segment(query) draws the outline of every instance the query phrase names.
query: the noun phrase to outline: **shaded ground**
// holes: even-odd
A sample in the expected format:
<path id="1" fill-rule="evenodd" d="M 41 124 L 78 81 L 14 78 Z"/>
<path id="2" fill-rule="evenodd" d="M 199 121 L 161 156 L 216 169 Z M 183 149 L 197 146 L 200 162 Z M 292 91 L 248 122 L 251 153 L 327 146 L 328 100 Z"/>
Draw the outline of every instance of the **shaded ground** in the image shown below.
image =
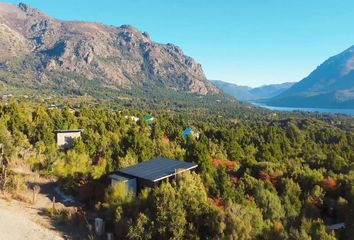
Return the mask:
<path id="1" fill-rule="evenodd" d="M 55 197 L 55 209 L 68 209 L 72 210 L 79 206 L 78 203 L 71 201 L 72 199 L 59 191 L 55 182 L 51 180 L 41 177 L 29 171 L 14 169 L 15 171 L 20 173 L 25 176 L 27 188 L 20 190 L 15 193 L 15 198 L 21 201 L 13 200 L 9 194 L 0 194 L 0 240 L 5 240 L 9 239 L 13 240 L 22 239 L 54 240 L 61 239 L 78 240 L 87 239 L 87 232 L 85 223 L 76 220 L 76 215 L 73 216 L 73 221 L 69 223 L 62 221 L 54 220 L 47 215 L 48 209 L 53 209 L 53 197 Z M 40 186 L 40 191 L 37 196 L 35 204 L 32 203 L 33 197 L 33 193 L 32 188 L 36 185 Z"/>

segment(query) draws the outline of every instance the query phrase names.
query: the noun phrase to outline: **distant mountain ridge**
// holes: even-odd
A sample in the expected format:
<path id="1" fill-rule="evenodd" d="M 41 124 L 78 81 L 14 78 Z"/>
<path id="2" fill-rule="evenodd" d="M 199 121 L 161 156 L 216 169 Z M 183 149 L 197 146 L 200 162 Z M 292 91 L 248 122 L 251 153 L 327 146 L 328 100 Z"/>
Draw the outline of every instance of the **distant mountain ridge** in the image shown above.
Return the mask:
<path id="1" fill-rule="evenodd" d="M 279 84 L 274 84 L 266 85 L 254 88 L 253 88 L 246 86 L 241 86 L 231 83 L 221 81 L 217 80 L 211 80 L 212 83 L 221 89 L 225 92 L 233 96 L 237 99 L 240 100 L 244 100 L 248 101 L 253 100 L 266 99 L 271 98 L 280 94 L 285 91 L 293 85 L 296 84 L 290 82 Z"/>
<path id="2" fill-rule="evenodd" d="M 105 89 L 163 88 L 178 91 L 190 92 L 204 95 L 218 93 L 218 89 L 207 80 L 200 64 L 190 57 L 186 56 L 180 48 L 172 44 L 160 44 L 152 41 L 147 32 L 143 33 L 131 26 L 125 25 L 118 27 L 96 23 L 73 21 L 62 21 L 52 18 L 41 12 L 25 4 L 14 5 L 0 2 L 0 85 L 19 87 L 58 89 L 65 91 L 83 91 L 88 88 L 96 90 L 100 88 Z"/>
<path id="3" fill-rule="evenodd" d="M 350 108 L 354 109 L 354 45 L 348 49 L 337 55 L 330 58 L 323 63 L 308 76 L 290 88 L 279 95 L 265 102 L 269 105 L 275 106 L 296 107 L 328 108 Z"/>

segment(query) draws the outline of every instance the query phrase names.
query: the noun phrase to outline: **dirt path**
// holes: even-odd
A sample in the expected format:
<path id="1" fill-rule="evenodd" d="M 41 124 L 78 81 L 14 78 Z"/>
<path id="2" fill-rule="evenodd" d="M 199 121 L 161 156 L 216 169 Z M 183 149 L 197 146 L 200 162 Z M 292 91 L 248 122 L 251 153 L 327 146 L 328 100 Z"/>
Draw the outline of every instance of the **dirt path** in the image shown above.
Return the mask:
<path id="1" fill-rule="evenodd" d="M 75 203 L 66 201 L 68 197 L 62 193 L 58 192 L 56 183 L 52 180 L 41 177 L 39 175 L 25 169 L 18 168 L 20 169 L 11 169 L 15 172 L 24 176 L 26 185 L 25 189 L 18 190 L 15 195 L 8 193 L 0 193 L 0 240 L 20 240 L 24 239 L 47 240 L 57 240 L 65 239 L 76 240 L 87 239 L 84 237 L 87 231 L 78 228 L 76 225 L 59 223 L 48 217 L 45 213 L 48 209 L 52 209 L 53 205 L 52 199 L 55 197 L 55 208 L 58 209 L 67 208 L 75 205 Z M 39 186 L 40 190 L 36 198 L 35 204 L 32 204 L 33 192 L 33 186 Z M 16 199 L 20 199 L 20 201 L 14 200 Z"/>
<path id="2" fill-rule="evenodd" d="M 37 223 L 35 218 L 30 216 L 35 216 L 36 209 L 32 209 L 27 206 L 24 206 L 23 203 L 19 203 L 16 201 L 7 202 L 0 198 L 0 240 L 30 240 L 34 239 L 49 240 L 62 240 L 62 239 L 57 232 L 52 230 Z"/>

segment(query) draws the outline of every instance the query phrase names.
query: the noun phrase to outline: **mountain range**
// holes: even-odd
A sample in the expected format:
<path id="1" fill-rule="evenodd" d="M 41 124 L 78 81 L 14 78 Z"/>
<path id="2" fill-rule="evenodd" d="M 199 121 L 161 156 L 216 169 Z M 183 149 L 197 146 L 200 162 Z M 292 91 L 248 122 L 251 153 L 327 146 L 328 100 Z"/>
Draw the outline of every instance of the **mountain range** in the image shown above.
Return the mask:
<path id="1" fill-rule="evenodd" d="M 331 57 L 319 66 L 304 79 L 296 83 L 288 83 L 264 86 L 256 88 L 252 88 L 245 86 L 240 86 L 233 84 L 220 81 L 211 81 L 217 86 L 224 91 L 240 100 L 250 100 L 259 102 L 271 106 L 305 108 L 341 108 L 354 109 L 354 45 L 338 55 Z"/>
<path id="2" fill-rule="evenodd" d="M 242 86 L 235 84 L 222 81 L 218 80 L 210 80 L 213 84 L 221 89 L 225 92 L 239 100 L 248 101 L 255 100 L 266 99 L 277 96 L 278 95 L 290 88 L 291 86 L 295 84 L 290 82 L 279 84 L 274 84 L 266 85 L 254 88 L 246 86 Z"/>
<path id="3" fill-rule="evenodd" d="M 0 84 L 4 87 L 17 87 L 35 89 L 48 89 L 59 90 L 63 92 L 84 92 L 88 89 L 96 90 L 101 89 L 154 89 L 161 88 L 176 91 L 190 92 L 202 95 L 219 93 L 221 91 L 207 80 L 200 64 L 190 57 L 185 55 L 180 48 L 172 44 L 162 44 L 152 41 L 147 32 L 141 32 L 137 29 L 128 25 L 117 27 L 97 23 L 74 21 L 63 21 L 55 19 L 23 3 L 16 5 L 5 3 L 0 3 Z"/>
<path id="4" fill-rule="evenodd" d="M 152 41 L 147 32 L 142 32 L 130 25 L 110 26 L 99 23 L 76 21 L 62 21 L 51 17 L 28 5 L 21 3 L 17 5 L 0 2 L 0 93 L 8 92 L 14 89 L 24 89 L 36 92 L 43 91 L 65 94 L 88 95 L 94 96 L 100 94 L 117 96 L 120 92 L 130 95 L 135 91 L 144 101 L 148 98 L 152 98 L 155 103 L 168 97 L 176 103 L 176 98 L 190 101 L 192 95 L 222 97 L 231 99 L 222 92 L 224 91 L 240 100 L 255 100 L 273 106 L 301 107 L 354 108 L 354 46 L 335 56 L 330 58 L 322 64 L 307 77 L 297 83 L 289 83 L 270 85 L 254 88 L 236 85 L 220 81 L 208 81 L 201 66 L 192 58 L 184 54 L 181 48 L 172 44 L 163 44 Z"/>
<path id="5" fill-rule="evenodd" d="M 277 96 L 265 101 L 266 104 L 274 106 L 297 107 L 330 108 L 349 108 L 354 109 L 354 45 L 348 49 L 337 55 L 330 58 L 323 63 L 308 76 Z"/>

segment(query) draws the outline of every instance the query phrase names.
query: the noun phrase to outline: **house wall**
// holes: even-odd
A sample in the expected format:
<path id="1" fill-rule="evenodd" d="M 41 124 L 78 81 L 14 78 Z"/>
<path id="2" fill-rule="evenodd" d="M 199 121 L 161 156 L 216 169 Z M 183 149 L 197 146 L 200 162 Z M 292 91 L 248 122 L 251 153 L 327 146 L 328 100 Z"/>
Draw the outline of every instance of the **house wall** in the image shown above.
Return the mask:
<path id="1" fill-rule="evenodd" d="M 176 179 L 179 174 L 183 174 L 183 172 L 189 171 L 193 171 L 193 169 L 186 170 L 182 169 L 181 168 L 182 171 L 177 170 L 175 174 L 177 174 L 166 178 L 164 178 L 155 182 L 136 177 L 120 172 L 116 173 L 117 174 L 124 177 L 128 179 L 128 180 L 123 181 L 129 186 L 127 187 L 131 189 L 135 189 L 135 191 L 138 195 L 143 189 L 148 188 L 155 188 L 161 185 L 161 183 L 166 182 L 171 182 L 176 180 Z M 119 180 L 111 179 L 111 185 L 113 186 L 119 182 Z M 132 180 L 133 178 L 135 182 L 128 183 L 128 181 Z M 128 185 L 130 184 L 132 184 L 132 185 Z"/>
<path id="2" fill-rule="evenodd" d="M 56 132 L 56 141 L 58 146 L 64 148 L 68 148 L 72 146 L 72 143 L 73 139 L 76 139 L 81 137 L 81 132 L 68 132 L 62 133 L 58 132 L 57 134 Z"/>
<path id="3" fill-rule="evenodd" d="M 137 192 L 137 179 L 135 178 L 131 179 L 130 178 L 127 182 L 128 190 L 129 191 L 135 194 L 136 196 Z"/>
<path id="4" fill-rule="evenodd" d="M 137 185 L 137 189 L 138 193 L 142 191 L 145 188 L 155 188 L 155 183 L 150 181 L 138 178 Z"/>
<path id="5" fill-rule="evenodd" d="M 127 186 L 128 190 L 129 191 L 135 194 L 136 196 L 137 192 L 137 179 L 135 178 L 131 178 L 133 179 L 124 180 L 126 181 L 121 181 L 114 179 L 111 180 L 111 186 L 116 186 L 117 184 L 122 182 Z"/>

